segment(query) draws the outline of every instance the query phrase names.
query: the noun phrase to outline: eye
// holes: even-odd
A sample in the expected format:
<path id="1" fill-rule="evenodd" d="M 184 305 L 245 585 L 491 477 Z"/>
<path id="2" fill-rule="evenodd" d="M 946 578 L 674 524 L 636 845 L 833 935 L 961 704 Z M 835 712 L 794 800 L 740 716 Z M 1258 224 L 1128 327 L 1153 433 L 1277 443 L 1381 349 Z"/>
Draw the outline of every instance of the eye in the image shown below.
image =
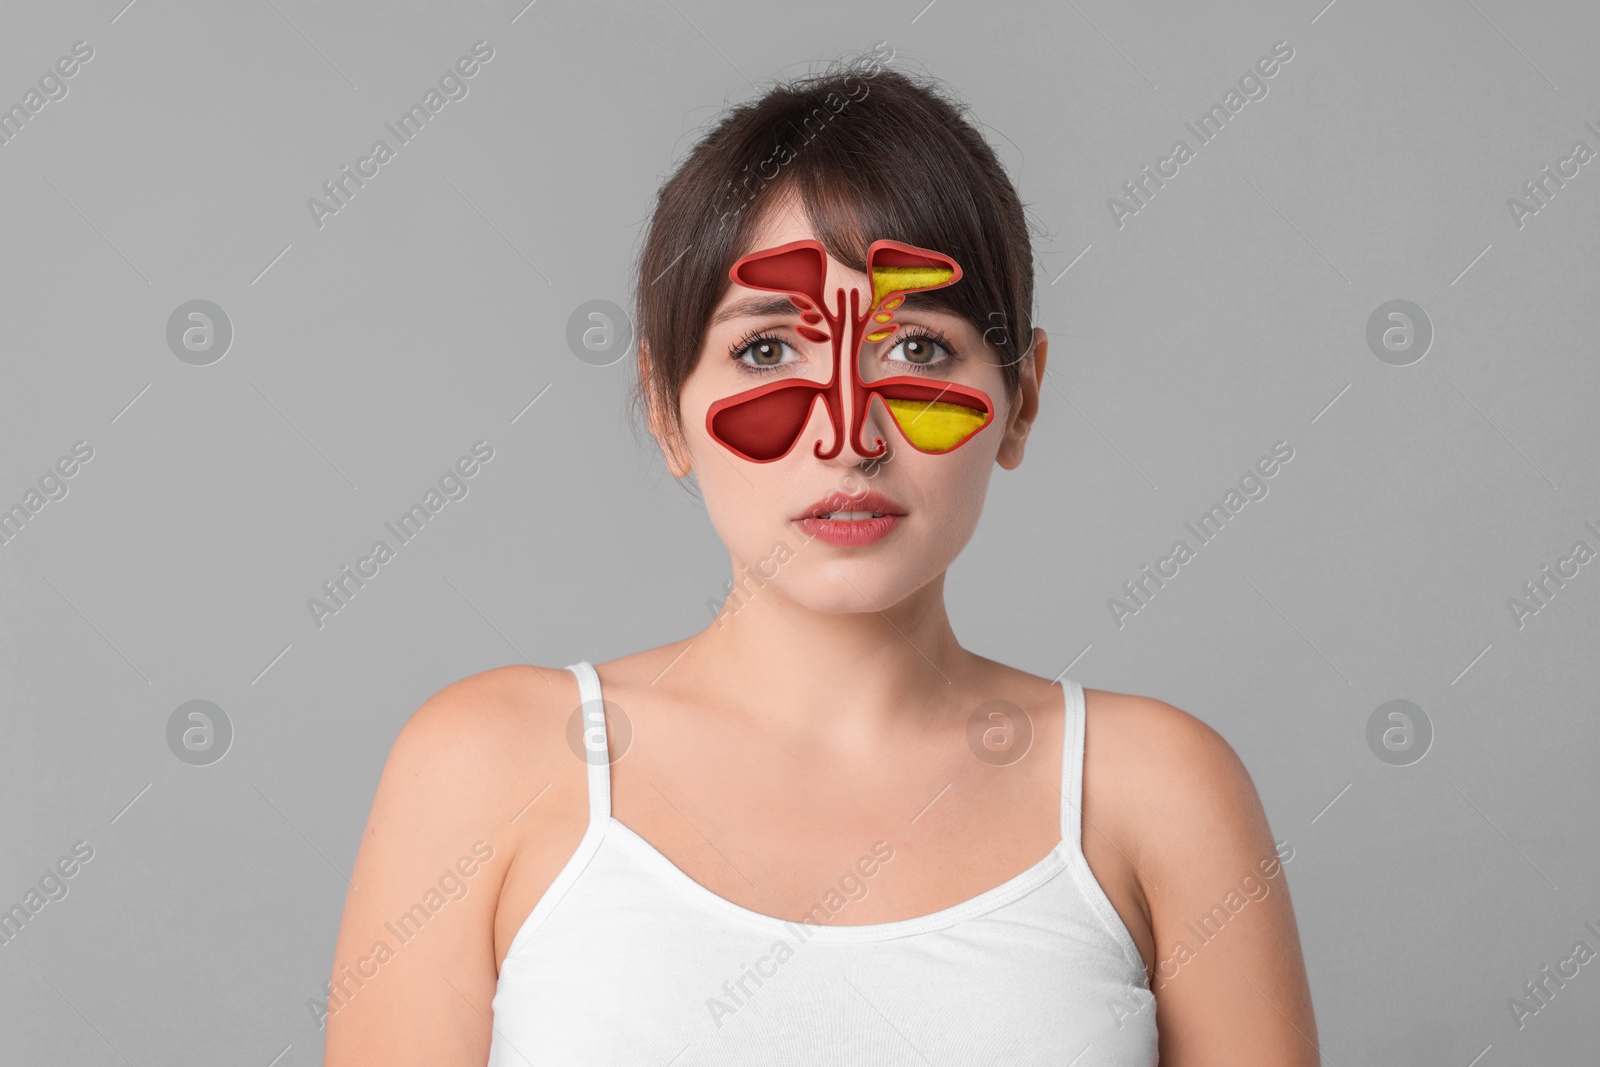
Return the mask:
<path id="1" fill-rule="evenodd" d="M 917 326 L 910 326 L 896 332 L 893 346 L 885 352 L 886 361 L 904 364 L 907 369 L 922 372 L 926 368 L 946 369 L 958 359 L 954 348 L 946 337 L 939 331 Z"/>
<path id="2" fill-rule="evenodd" d="M 793 349 L 785 342 L 770 332 L 757 331 L 737 341 L 730 350 L 730 358 L 743 372 L 763 374 L 775 371 L 785 364 L 795 362 L 796 358 L 784 359 L 785 349 L 793 356 Z M 752 356 L 750 360 L 744 359 L 747 355 Z"/>

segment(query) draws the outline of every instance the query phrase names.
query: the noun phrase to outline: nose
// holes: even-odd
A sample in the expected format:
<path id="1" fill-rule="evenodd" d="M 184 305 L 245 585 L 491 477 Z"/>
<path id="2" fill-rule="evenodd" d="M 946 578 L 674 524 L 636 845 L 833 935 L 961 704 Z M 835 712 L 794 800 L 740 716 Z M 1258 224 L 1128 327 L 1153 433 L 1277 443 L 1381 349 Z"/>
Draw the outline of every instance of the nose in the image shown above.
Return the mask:
<path id="1" fill-rule="evenodd" d="M 843 467 L 856 467 L 868 460 L 885 457 L 889 445 L 880 411 L 882 400 L 875 404 L 860 377 L 859 362 L 861 345 L 870 324 L 857 322 L 861 318 L 860 305 L 866 294 L 858 287 L 849 289 L 849 312 L 844 317 L 844 329 L 836 331 L 832 341 L 832 380 L 828 388 L 819 394 L 822 404 L 815 405 L 805 431 L 814 455 Z M 845 305 L 844 290 L 840 288 L 837 299 L 841 307 Z"/>

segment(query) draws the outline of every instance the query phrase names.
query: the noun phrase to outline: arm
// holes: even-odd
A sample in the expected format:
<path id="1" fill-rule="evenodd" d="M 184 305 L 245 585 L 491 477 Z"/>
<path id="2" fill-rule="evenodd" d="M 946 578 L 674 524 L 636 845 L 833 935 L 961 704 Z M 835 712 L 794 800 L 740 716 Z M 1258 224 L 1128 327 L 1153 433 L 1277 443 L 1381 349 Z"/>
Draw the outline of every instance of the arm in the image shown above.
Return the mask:
<path id="1" fill-rule="evenodd" d="M 488 671 L 447 686 L 421 706 L 399 732 L 382 773 L 352 875 L 334 955 L 326 1029 L 326 1067 L 482 1065 L 488 1058 L 491 1033 L 490 1003 L 498 980 L 492 932 L 500 889 L 514 853 L 505 798 L 524 742 L 518 724 L 530 714 L 525 702 L 518 707 L 501 672 Z"/>
<path id="2" fill-rule="evenodd" d="M 1141 887 L 1149 905 L 1156 944 L 1151 989 L 1155 991 L 1162 1067 L 1229 1067 L 1242 1063 L 1295 1067 L 1317 1067 L 1321 1060 L 1308 983 L 1283 863 L 1293 856 L 1292 845 L 1276 846 L 1253 782 L 1234 750 L 1218 733 L 1197 718 L 1160 701 L 1140 699 L 1138 732 L 1144 749 L 1145 790 L 1141 808 Z"/>

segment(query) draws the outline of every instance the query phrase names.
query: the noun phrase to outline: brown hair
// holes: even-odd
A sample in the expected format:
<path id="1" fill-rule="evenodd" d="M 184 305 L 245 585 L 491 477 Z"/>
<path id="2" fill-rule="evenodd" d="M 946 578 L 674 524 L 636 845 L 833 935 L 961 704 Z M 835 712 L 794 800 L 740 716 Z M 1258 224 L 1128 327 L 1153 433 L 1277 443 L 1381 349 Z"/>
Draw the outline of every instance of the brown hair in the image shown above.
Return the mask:
<path id="1" fill-rule="evenodd" d="M 865 272 L 868 245 L 882 237 L 944 252 L 962 265 L 962 282 L 934 293 L 948 310 L 970 321 L 998 352 L 1009 403 L 1016 402 L 1022 361 L 1032 341 L 1033 249 L 1022 203 L 994 151 L 937 83 L 884 69 L 885 59 L 876 55 L 772 87 L 756 101 L 736 106 L 702 138 L 661 187 L 634 280 L 634 310 L 639 349 L 638 379 L 629 400 L 634 410 L 654 404 L 671 436 L 681 436 L 680 390 L 698 361 L 710 316 L 730 283 L 728 271 L 747 248 L 765 206 L 794 195 L 830 256 L 852 269 Z"/>

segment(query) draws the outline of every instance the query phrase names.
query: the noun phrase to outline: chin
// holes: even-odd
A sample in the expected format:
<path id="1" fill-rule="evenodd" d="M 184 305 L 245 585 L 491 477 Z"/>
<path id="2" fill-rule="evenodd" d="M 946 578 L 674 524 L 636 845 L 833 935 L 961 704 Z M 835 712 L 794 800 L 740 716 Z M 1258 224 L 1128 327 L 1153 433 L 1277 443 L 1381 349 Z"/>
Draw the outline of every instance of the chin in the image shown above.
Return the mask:
<path id="1" fill-rule="evenodd" d="M 937 572 L 925 572 L 925 566 L 918 565 L 914 574 L 903 556 L 874 558 L 840 559 L 815 563 L 803 573 L 797 566 L 784 583 L 781 592 L 800 606 L 820 614 L 853 614 L 887 610 L 913 594 L 935 576 Z"/>

